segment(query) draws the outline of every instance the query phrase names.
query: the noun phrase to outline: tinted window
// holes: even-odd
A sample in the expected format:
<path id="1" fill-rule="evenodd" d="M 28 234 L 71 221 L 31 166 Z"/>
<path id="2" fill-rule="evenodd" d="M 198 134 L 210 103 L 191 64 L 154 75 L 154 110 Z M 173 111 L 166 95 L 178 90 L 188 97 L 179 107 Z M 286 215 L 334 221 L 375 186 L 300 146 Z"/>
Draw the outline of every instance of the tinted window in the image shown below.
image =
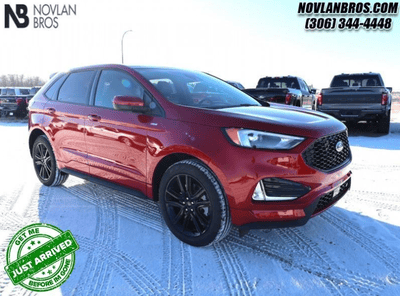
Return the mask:
<path id="1" fill-rule="evenodd" d="M 144 100 L 144 90 L 142 86 L 137 82 L 136 82 L 132 76 L 125 72 L 114 70 L 103 70 L 101 74 L 99 82 L 97 88 L 95 100 L 95 105 L 102 107 L 113 108 L 113 104 L 112 101 L 115 96 L 125 96 L 138 97 Z"/>
<path id="2" fill-rule="evenodd" d="M 40 89 L 39 87 L 35 87 L 33 88 L 32 88 L 29 90 L 29 94 L 32 95 L 36 94 Z"/>
<path id="3" fill-rule="evenodd" d="M 266 77 L 259 80 L 257 87 L 258 88 L 289 88 L 300 89 L 300 87 L 298 82 L 296 78 L 292 77 L 278 77 L 274 78 L 270 77 Z"/>
<path id="4" fill-rule="evenodd" d="M 352 87 L 360 86 L 364 87 L 373 86 L 382 86 L 379 78 L 378 75 L 337 75 L 339 76 L 335 76 L 331 84 L 331 87 L 341 87 L 354 86 Z"/>
<path id="5" fill-rule="evenodd" d="M 20 95 L 29 95 L 29 89 L 19 89 Z"/>
<path id="6" fill-rule="evenodd" d="M 46 91 L 45 95 L 50 99 L 56 99 L 56 94 L 61 85 L 65 78 L 65 75 L 61 75 L 51 87 Z"/>
<path id="7" fill-rule="evenodd" d="M 6 94 L 9 95 L 15 95 L 15 89 L 7 89 L 7 90 Z"/>
<path id="8" fill-rule="evenodd" d="M 88 104 L 90 91 L 95 71 L 85 71 L 83 72 L 78 72 L 70 74 L 62 86 L 59 92 L 58 100 L 63 102 L 83 104 Z"/>

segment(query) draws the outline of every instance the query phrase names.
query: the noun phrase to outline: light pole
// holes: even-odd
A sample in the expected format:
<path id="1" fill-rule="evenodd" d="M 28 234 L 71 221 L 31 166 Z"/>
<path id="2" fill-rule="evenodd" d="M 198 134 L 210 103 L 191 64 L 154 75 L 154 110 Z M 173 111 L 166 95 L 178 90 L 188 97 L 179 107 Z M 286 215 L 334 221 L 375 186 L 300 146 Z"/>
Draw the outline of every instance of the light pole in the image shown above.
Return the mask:
<path id="1" fill-rule="evenodd" d="M 125 31 L 123 35 L 122 34 L 121 45 L 122 60 L 122 65 L 124 62 L 123 47 L 123 40 L 126 33 L 131 32 L 133 31 L 131 30 L 127 30 L 129 31 Z"/>

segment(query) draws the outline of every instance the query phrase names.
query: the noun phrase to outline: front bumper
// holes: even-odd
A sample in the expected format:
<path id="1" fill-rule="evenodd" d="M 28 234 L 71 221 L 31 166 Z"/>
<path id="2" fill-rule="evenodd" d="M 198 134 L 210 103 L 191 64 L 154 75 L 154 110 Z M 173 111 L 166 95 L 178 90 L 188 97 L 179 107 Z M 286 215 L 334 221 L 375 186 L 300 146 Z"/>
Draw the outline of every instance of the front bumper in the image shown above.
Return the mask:
<path id="1" fill-rule="evenodd" d="M 349 190 L 351 186 L 351 170 L 347 174 L 334 182 L 315 192 L 313 191 L 306 195 L 304 203 L 294 203 L 290 206 L 290 202 L 284 202 L 285 206 L 277 206 L 273 209 L 265 210 L 258 209 L 250 210 L 231 209 L 233 217 L 241 217 L 240 221 L 246 221 L 246 223 L 242 225 L 235 225 L 242 231 L 247 231 L 251 229 L 262 229 L 277 228 L 301 226 L 306 224 L 309 219 L 323 212 L 332 206 L 344 196 Z M 277 205 L 283 202 L 273 202 Z M 264 202 L 259 202 L 259 204 L 266 203 Z"/>

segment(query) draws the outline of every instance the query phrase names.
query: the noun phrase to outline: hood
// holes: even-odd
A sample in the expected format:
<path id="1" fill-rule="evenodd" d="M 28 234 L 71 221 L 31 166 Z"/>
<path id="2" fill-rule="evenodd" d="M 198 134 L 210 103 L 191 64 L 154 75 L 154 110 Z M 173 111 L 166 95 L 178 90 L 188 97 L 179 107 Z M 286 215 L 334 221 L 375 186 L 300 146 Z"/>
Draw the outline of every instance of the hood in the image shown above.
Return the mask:
<path id="1" fill-rule="evenodd" d="M 190 112 L 185 112 L 181 113 L 178 120 L 186 121 L 218 127 L 227 127 L 246 128 L 312 138 L 317 138 L 346 130 L 346 126 L 341 122 L 329 115 L 320 112 L 308 110 L 303 108 L 270 103 L 270 107 L 256 106 L 249 106 L 220 109 L 215 110 L 190 108 Z"/>

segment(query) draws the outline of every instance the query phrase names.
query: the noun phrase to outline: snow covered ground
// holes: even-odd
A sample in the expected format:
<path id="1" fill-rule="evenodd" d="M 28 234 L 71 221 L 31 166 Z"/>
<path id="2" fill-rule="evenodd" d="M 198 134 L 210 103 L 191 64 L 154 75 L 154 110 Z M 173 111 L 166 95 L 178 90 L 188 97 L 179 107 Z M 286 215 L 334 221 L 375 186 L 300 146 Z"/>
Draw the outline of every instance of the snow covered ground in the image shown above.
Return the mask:
<path id="1" fill-rule="evenodd" d="M 80 247 L 76 254 L 76 265 L 71 277 L 59 289 L 47 294 L 56 295 L 149 295 L 153 294 L 174 295 L 390 295 L 400 295 L 400 115 L 398 109 L 392 115 L 391 135 L 381 136 L 363 131 L 365 124 L 359 124 L 349 130 L 353 156 L 351 168 L 353 175 L 352 189 L 336 206 L 299 228 L 272 230 L 253 230 L 247 236 L 240 238 L 235 230 L 222 242 L 211 247 L 195 248 L 184 244 L 175 238 L 166 227 L 155 203 L 72 177 L 62 187 L 50 188 L 41 185 L 35 175 L 27 147 L 27 126 L 25 122 L 0 121 L 0 153 L 2 157 L 0 173 L 0 295 L 29 295 L 34 293 L 13 285 L 3 270 L 7 245 L 12 236 L 22 227 L 35 222 L 50 223 L 64 230 L 71 230 Z"/>

